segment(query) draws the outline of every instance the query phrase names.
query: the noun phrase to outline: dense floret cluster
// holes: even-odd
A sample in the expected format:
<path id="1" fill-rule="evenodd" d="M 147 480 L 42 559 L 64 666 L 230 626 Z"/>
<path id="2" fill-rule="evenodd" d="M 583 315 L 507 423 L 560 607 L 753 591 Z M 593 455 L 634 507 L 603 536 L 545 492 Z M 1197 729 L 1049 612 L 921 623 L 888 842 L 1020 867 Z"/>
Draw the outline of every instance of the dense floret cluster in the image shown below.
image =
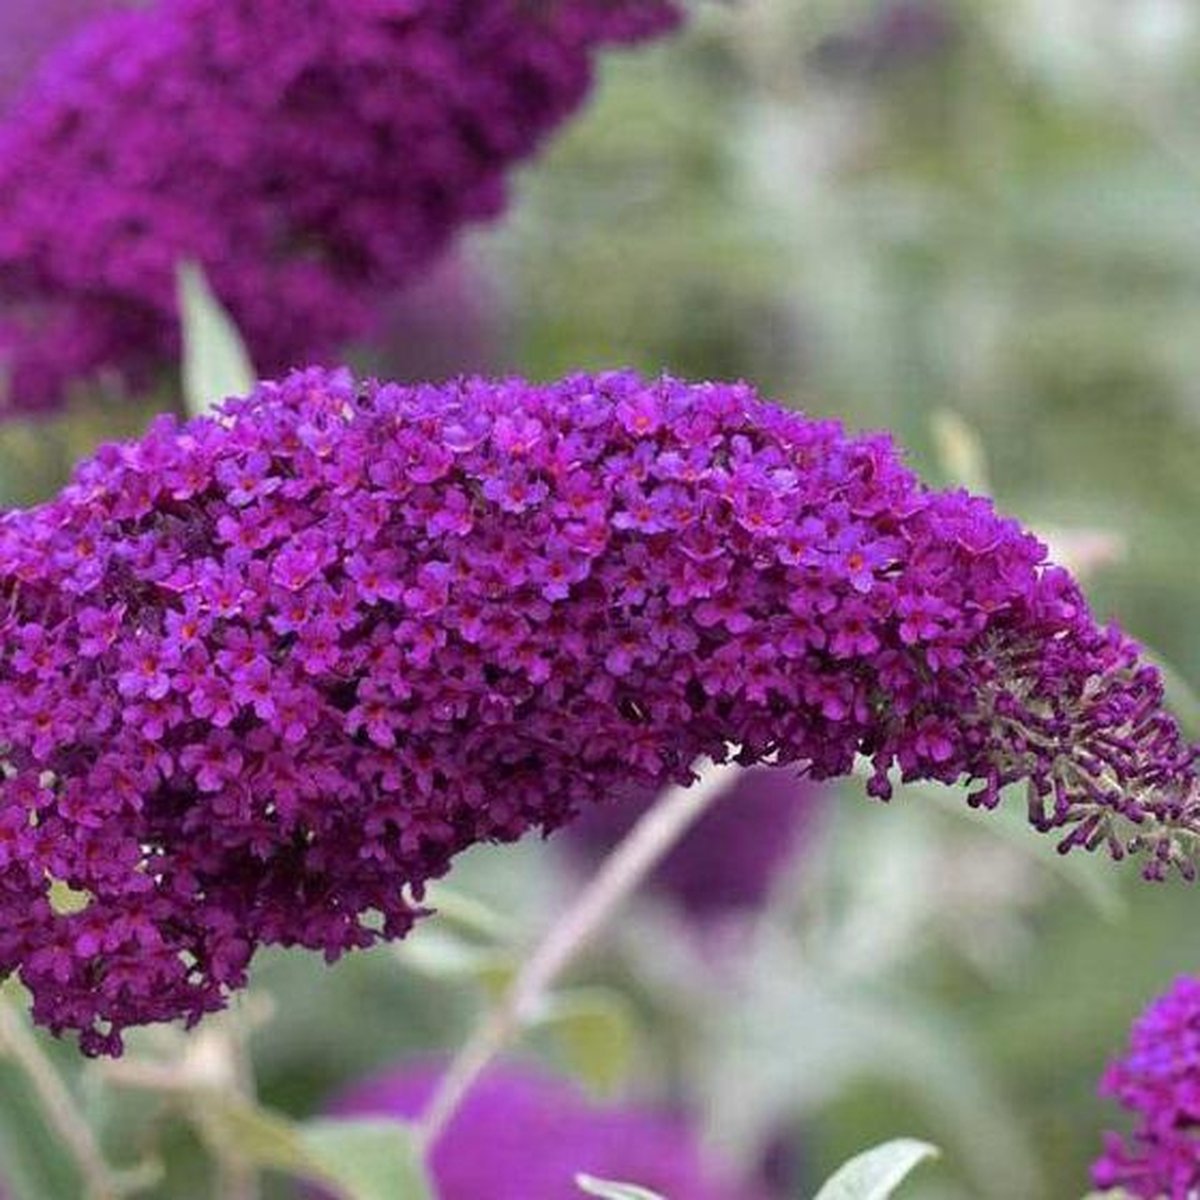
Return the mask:
<path id="1" fill-rule="evenodd" d="M 163 416 L 140 442 L 102 449 L 52 503 L 0 518 L 0 974 L 19 969 L 45 1025 L 83 1030 L 86 1050 L 116 1051 L 122 1026 L 219 1008 L 260 944 L 301 945 L 337 954 L 410 929 L 425 885 L 464 847 L 558 826 L 590 804 L 688 779 L 699 755 L 800 765 L 814 780 L 849 773 L 860 753 L 873 759 L 872 794 L 890 795 L 890 776 L 978 783 L 972 802 L 992 807 L 1007 783 L 1027 782 L 1034 825 L 1063 832 L 1063 846 L 1148 849 L 1150 875 L 1189 864 L 1199 805 L 1191 750 L 1161 707 L 1161 680 L 1119 631 L 1096 627 L 1073 580 L 1044 562 L 1044 547 L 979 497 L 925 491 L 882 435 L 851 439 L 838 427 L 760 402 L 748 385 L 647 381 L 627 372 L 555 382 L 463 380 L 437 386 L 357 385 L 347 374 L 308 370 L 182 427 Z M 54 883 L 73 888 L 71 911 L 55 903 Z"/>
<path id="2" fill-rule="evenodd" d="M 698 819 L 658 866 L 649 884 L 656 893 L 679 907 L 691 919 L 705 925 L 762 908 L 783 873 L 797 859 L 819 816 L 823 801 L 831 799 L 828 792 L 799 777 L 796 770 L 759 768 L 744 771 L 724 795 Z M 568 827 L 563 840 L 575 857 L 588 866 L 595 864 L 627 834 L 655 797 L 636 794 L 591 808 Z"/>
<path id="3" fill-rule="evenodd" d="M 1101 1095 L 1114 1098 L 1136 1115 L 1137 1122 L 1130 1138 L 1107 1134 L 1104 1153 L 1093 1169 L 1094 1182 L 1101 1188 L 1119 1188 L 1141 1200 L 1190 1200 L 1200 1192 L 1200 979 L 1183 977 L 1164 995 L 1153 1002 L 1134 1025 L 1128 1054 L 1111 1065 L 1102 1079 Z"/>
<path id="4" fill-rule="evenodd" d="M 7 362 L 10 412 L 54 407 L 74 382 L 103 372 L 137 386 L 174 361 L 177 354 L 176 271 L 181 260 L 199 261 L 246 336 L 257 364 L 270 373 L 321 359 L 371 329 L 381 302 L 426 267 L 465 224 L 495 216 L 505 207 L 505 175 L 585 100 L 599 48 L 660 33 L 679 18 L 667 0 L 156 0 L 99 16 L 53 57 L 0 126 L 0 355 Z"/>
<path id="5" fill-rule="evenodd" d="M 524 1064 L 508 1063 L 492 1067 L 471 1091 L 432 1149 L 431 1170 L 440 1200 L 557 1200 L 580 1193 L 574 1182 L 578 1173 L 639 1185 L 674 1200 L 748 1200 L 761 1194 L 747 1185 L 735 1185 L 727 1168 L 706 1156 L 693 1130 L 677 1115 L 642 1106 L 600 1106 L 591 1102 L 570 1082 Z M 434 1093 L 441 1069 L 426 1063 L 402 1065 L 353 1087 L 337 1100 L 332 1109 L 338 1116 L 418 1119 Z"/>

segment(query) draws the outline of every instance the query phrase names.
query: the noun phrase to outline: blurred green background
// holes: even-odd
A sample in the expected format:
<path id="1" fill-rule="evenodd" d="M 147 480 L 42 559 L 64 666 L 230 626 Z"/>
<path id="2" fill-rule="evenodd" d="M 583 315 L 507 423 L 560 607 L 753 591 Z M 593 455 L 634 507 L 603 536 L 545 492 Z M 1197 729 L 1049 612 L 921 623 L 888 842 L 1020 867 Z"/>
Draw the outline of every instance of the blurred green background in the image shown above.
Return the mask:
<path id="1" fill-rule="evenodd" d="M 1181 706 L 1200 681 L 1200 118 L 1200 10 L 1187 0 L 747 0 L 701 5 L 685 34 L 652 50 L 608 59 L 592 106 L 515 184 L 514 207 L 502 225 L 471 234 L 445 278 L 400 301 L 389 345 L 361 350 L 359 362 L 401 372 L 485 367 L 542 377 L 619 363 L 701 377 L 747 377 L 776 399 L 862 427 L 889 427 L 930 482 L 986 484 L 1004 508 L 1053 537 L 1086 570 L 1091 598 L 1173 667 Z M 576 972 L 576 981 L 614 989 L 633 1030 L 625 1090 L 689 1103 L 717 1145 L 747 1165 L 778 1145 L 780 1200 L 800 1200 L 845 1156 L 883 1138 L 912 1133 L 939 1143 L 945 1158 L 905 1187 L 911 1200 L 1051 1200 L 1082 1196 L 1101 1128 L 1120 1122 L 1095 1096 L 1096 1079 L 1143 1003 L 1197 963 L 1192 887 L 1142 885 L 1134 869 L 1058 858 L 1011 813 L 976 819 L 951 796 L 903 795 L 885 809 L 848 782 L 823 833 L 762 916 L 741 926 L 718 966 L 674 930 L 679 917 L 644 900 Z M 315 1110 L 332 1087 L 398 1053 L 457 1045 L 480 1004 L 477 962 L 452 961 L 434 937 L 428 953 L 377 951 L 326 969 L 318 960 L 278 954 L 263 961 L 255 980 L 276 1010 L 250 1037 L 264 1100 L 297 1116 Z M 61 420 L 0 428 L 0 489 L 7 504 L 51 495 L 74 460 L 98 441 L 136 431 L 171 392 L 152 400 L 86 396 Z M 471 855 L 452 885 L 513 915 L 517 943 L 533 938 L 577 881 L 553 843 Z M 80 1084 L 120 1158 L 150 1141 L 166 1147 L 170 1173 L 156 1195 L 186 1200 L 210 1186 L 191 1134 L 162 1099 L 112 1090 L 88 1067 Z M 0 1066 L 0 1156 L 31 1197 L 73 1194 L 10 1069 Z M 177 1050 L 149 1035 L 135 1049 L 158 1055 Z M 80 1069 L 73 1048 L 57 1051 L 71 1077 Z"/>

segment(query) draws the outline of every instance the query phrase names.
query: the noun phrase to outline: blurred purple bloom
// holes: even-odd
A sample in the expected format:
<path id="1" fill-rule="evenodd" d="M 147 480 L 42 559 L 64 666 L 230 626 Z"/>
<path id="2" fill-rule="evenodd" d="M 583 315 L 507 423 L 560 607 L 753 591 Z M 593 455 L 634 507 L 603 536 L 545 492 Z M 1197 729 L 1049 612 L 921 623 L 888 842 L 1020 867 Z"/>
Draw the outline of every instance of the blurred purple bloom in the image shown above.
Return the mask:
<path id="1" fill-rule="evenodd" d="M 506 299 L 497 281 L 485 269 L 461 256 L 449 255 L 386 304 L 366 352 L 370 355 L 371 373 L 402 382 L 445 378 L 464 373 L 491 373 L 502 367 L 506 360 L 504 347 L 508 316 Z"/>
<path id="2" fill-rule="evenodd" d="M 1131 1135 L 1106 1134 L 1104 1154 L 1093 1167 L 1093 1181 L 1102 1189 L 1118 1188 L 1142 1200 L 1192 1200 L 1200 1187 L 1200 978 L 1181 977 L 1167 993 L 1153 1001 L 1134 1024 L 1128 1053 L 1110 1065 L 1101 1082 L 1101 1095 L 1115 1099 L 1137 1118 Z"/>
<path id="3" fill-rule="evenodd" d="M 787 769 L 754 768 L 747 770 L 715 805 L 708 810 L 657 868 L 650 887 L 672 900 L 696 920 L 707 921 L 757 909 L 767 900 L 781 873 L 795 861 L 820 814 L 821 801 L 829 798 L 820 788 Z M 633 795 L 598 804 L 565 830 L 564 843 L 587 864 L 595 864 L 626 835 L 646 809 L 653 796 Z"/>
<path id="4" fill-rule="evenodd" d="M 680 19 L 668 0 L 222 0 L 158 0 L 98 16 L 46 64 L 0 125 L 0 358 L 9 360 L 12 409 L 26 411 L 58 406 L 73 384 L 103 371 L 137 387 L 178 357 L 175 272 L 182 259 L 199 261 L 248 340 L 255 362 L 270 373 L 315 360 L 376 329 L 396 291 L 426 269 L 466 224 L 497 216 L 506 204 L 506 177 L 586 98 L 600 47 L 654 36 Z M 4 0 L 20 10 L 28 0 Z"/>
<path id="5" fill-rule="evenodd" d="M 96 16 L 128 6 L 133 0 L 5 0 L 0 6 L 0 116 L 40 67 L 47 56 L 68 41 L 72 34 Z"/>
<path id="6" fill-rule="evenodd" d="M 437 1143 L 432 1154 L 432 1173 L 439 1200 L 561 1200 L 582 1195 L 573 1181 L 578 1173 L 644 1186 L 672 1200 L 758 1200 L 761 1194 L 747 1185 L 734 1184 L 727 1169 L 707 1157 L 690 1127 L 680 1117 L 652 1108 L 595 1104 L 569 1081 L 527 1065 L 507 1064 L 492 1067 L 474 1088 Z M 418 1118 L 433 1094 L 441 1069 L 421 1063 L 399 1067 L 353 1087 L 333 1103 L 335 1116 Z"/>
<path id="7" fill-rule="evenodd" d="M 975 783 L 971 803 L 994 806 L 1004 785 L 1025 783 L 1034 826 L 1062 833 L 1061 846 L 1146 851 L 1148 876 L 1192 870 L 1200 807 L 1192 749 L 1162 707 L 1162 680 L 1117 628 L 1099 629 L 1071 577 L 1045 562 L 1045 547 L 979 497 L 926 491 L 883 436 L 849 438 L 841 428 L 763 403 L 748 385 L 644 380 L 628 371 L 535 385 L 516 378 L 398 387 L 314 369 L 268 384 L 187 426 L 163 416 L 139 442 L 104 447 L 48 505 L 0 516 L 0 709 L 5 715 L 0 812 L 0 975 L 19 970 L 43 1025 L 81 1031 L 88 1052 L 118 1051 L 123 1026 L 178 1017 L 192 1021 L 226 1003 L 259 944 L 304 945 L 328 956 L 405 934 L 419 915 L 423 889 L 467 846 L 555 828 L 600 801 L 690 780 L 698 756 L 795 766 L 815 780 L 848 774 L 862 754 L 875 765 L 868 792 L 887 798 L 892 777 Z M 90 897 L 82 913 L 57 913 L 50 900 L 55 879 Z M 101 951 L 80 949 L 79 928 L 99 920 L 110 929 Z M 747 521 L 749 494 L 765 493 L 769 523 Z M 652 529 L 617 519 L 647 503 L 656 514 Z M 850 542 L 869 567 L 869 581 L 844 563 Z M 132 911 L 156 937 L 120 935 Z M 910 602 L 921 595 L 940 600 L 929 620 Z M 796 538 L 809 539 L 816 553 L 795 563 Z"/>

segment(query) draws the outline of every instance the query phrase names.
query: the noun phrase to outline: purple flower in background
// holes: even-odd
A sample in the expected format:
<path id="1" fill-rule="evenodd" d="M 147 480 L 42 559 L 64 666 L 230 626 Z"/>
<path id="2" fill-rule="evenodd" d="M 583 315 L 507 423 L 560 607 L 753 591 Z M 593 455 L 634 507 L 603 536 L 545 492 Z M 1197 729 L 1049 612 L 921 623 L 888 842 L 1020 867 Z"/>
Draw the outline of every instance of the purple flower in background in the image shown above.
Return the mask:
<path id="1" fill-rule="evenodd" d="M 373 374 L 400 381 L 439 379 L 466 373 L 494 373 L 506 363 L 505 338 L 509 314 L 503 290 L 482 266 L 463 256 L 449 255 L 384 306 L 367 350 Z"/>
<path id="2" fill-rule="evenodd" d="M 1112 1133 L 1106 1134 L 1104 1154 L 1093 1167 L 1093 1181 L 1102 1189 L 1117 1188 L 1143 1200 L 1191 1200 L 1200 1188 L 1200 978 L 1181 977 L 1167 993 L 1153 1001 L 1134 1024 L 1128 1053 L 1110 1065 L 1101 1082 L 1101 1095 L 1115 1099 L 1137 1118 L 1132 1133 L 1127 1137 Z"/>
<path id="3" fill-rule="evenodd" d="M 893 777 L 975 783 L 972 803 L 993 806 L 1008 783 L 1026 784 L 1033 825 L 1061 833 L 1061 846 L 1145 851 L 1148 876 L 1192 868 L 1200 805 L 1192 749 L 1162 707 L 1162 680 L 1117 628 L 1099 629 L 1071 577 L 1045 562 L 1044 546 L 976 496 L 926 491 L 883 436 L 851 438 L 839 427 L 761 402 L 747 384 L 689 383 L 619 372 L 540 385 L 513 378 L 399 387 L 311 369 L 226 403 L 215 417 L 181 425 L 163 416 L 139 442 L 102 448 L 53 502 L 0 517 L 0 712 L 4 712 L 0 836 L 0 975 L 19 970 L 43 1025 L 80 1030 L 88 1052 L 118 1051 L 122 1027 L 221 1008 L 259 944 L 303 945 L 328 955 L 404 935 L 421 912 L 422 889 L 464 848 L 557 827 L 598 802 L 689 781 L 698 756 L 798 767 L 814 781 L 849 773 L 861 754 L 874 764 L 868 792 L 887 798 Z M 55 911 L 54 880 L 87 897 L 81 912 Z M 80 947 L 80 929 L 100 920 L 109 930 L 102 949 Z M 132 910 L 156 939 L 121 934 Z M 861 554 L 871 577 L 845 567 L 847 553 Z M 923 594 L 941 602 L 928 612 L 905 601 Z M 653 523 L 622 519 L 648 506 Z"/>
<path id="4" fill-rule="evenodd" d="M 757 909 L 766 902 L 778 878 L 796 859 L 820 814 L 821 802 L 828 798 L 819 788 L 788 769 L 754 768 L 746 771 L 700 819 L 657 868 L 650 887 L 675 902 L 694 919 L 707 921 Z M 588 865 L 597 863 L 632 827 L 654 797 L 633 795 L 594 806 L 564 832 L 565 845 Z"/>
<path id="5" fill-rule="evenodd" d="M 50 52 L 64 44 L 73 33 L 95 16 L 129 6 L 132 0 L 6 0 L 0 7 L 0 116 Z"/>
<path id="6" fill-rule="evenodd" d="M 329 355 L 353 338 L 370 335 L 397 290 L 428 268 L 465 224 L 497 216 L 506 205 L 505 176 L 583 102 L 591 84 L 594 57 L 605 43 L 635 41 L 669 29 L 680 16 L 669 0 L 200 0 L 155 0 L 99 15 L 41 69 L 0 125 L 0 360 L 8 360 L 11 410 L 28 411 L 58 406 L 73 384 L 102 372 L 137 387 L 174 362 L 179 349 L 174 280 L 181 260 L 198 260 L 247 337 L 255 362 L 272 373 Z M 29 0 L 4 0 L 22 10 Z"/>
<path id="7" fill-rule="evenodd" d="M 434 1147 L 431 1168 L 439 1200 L 564 1200 L 581 1194 L 573 1181 L 578 1173 L 644 1186 L 672 1200 L 759 1200 L 761 1193 L 747 1185 L 734 1183 L 727 1169 L 707 1157 L 694 1132 L 682 1118 L 653 1108 L 594 1104 L 570 1081 L 527 1065 L 505 1064 L 492 1067 L 473 1089 Z M 418 1118 L 432 1096 L 441 1068 L 420 1063 L 400 1066 L 351 1088 L 333 1103 L 336 1116 Z"/>

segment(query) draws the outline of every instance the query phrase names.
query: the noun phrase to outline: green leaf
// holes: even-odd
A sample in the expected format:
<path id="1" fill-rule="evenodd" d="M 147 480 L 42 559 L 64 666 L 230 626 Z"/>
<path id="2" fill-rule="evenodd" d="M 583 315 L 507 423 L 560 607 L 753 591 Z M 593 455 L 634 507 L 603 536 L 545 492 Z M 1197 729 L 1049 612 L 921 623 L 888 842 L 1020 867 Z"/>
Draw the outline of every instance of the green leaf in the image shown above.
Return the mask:
<path id="1" fill-rule="evenodd" d="M 401 1122 L 378 1119 L 352 1121 L 322 1120 L 310 1122 L 301 1127 L 303 1142 L 342 1191 L 347 1200 L 433 1200 L 434 1192 L 409 1127 Z"/>
<path id="2" fill-rule="evenodd" d="M 245 395 L 253 389 L 256 378 L 250 358 L 236 326 L 213 292 L 201 267 L 191 261 L 179 264 L 177 276 L 177 290 L 183 342 L 183 389 L 187 409 L 192 416 L 205 415 L 215 405 L 228 397 Z"/>
<path id="3" fill-rule="evenodd" d="M 621 994 L 605 988 L 581 988 L 552 995 L 538 1019 L 538 1024 L 550 1034 L 568 1068 L 583 1081 L 590 1090 L 601 1096 L 612 1096 L 627 1077 L 632 1063 L 635 1041 L 635 1024 L 630 1004 Z"/>
<path id="4" fill-rule="evenodd" d="M 434 912 L 435 920 L 445 922 L 466 934 L 490 941 L 506 941 L 516 934 L 514 923 L 477 898 L 439 883 L 429 887 L 427 899 Z"/>
<path id="5" fill-rule="evenodd" d="M 56 915 L 67 915 L 80 912 L 87 908 L 93 898 L 89 892 L 75 889 L 63 881 L 52 880 L 48 898 L 51 907 Z"/>
<path id="6" fill-rule="evenodd" d="M 977 432 L 959 413 L 949 409 L 937 409 L 930 416 L 931 431 L 940 466 L 951 484 L 968 488 L 973 491 L 985 493 L 989 490 L 987 462 L 985 451 Z"/>
<path id="7" fill-rule="evenodd" d="M 383 1120 L 345 1121 L 319 1120 L 301 1124 L 244 1100 L 211 1095 L 199 1097 L 192 1114 L 207 1143 L 219 1156 L 236 1158 L 247 1165 L 317 1182 L 336 1191 L 341 1200 L 432 1200 L 433 1194 L 409 1128 L 401 1122 Z"/>
<path id="8" fill-rule="evenodd" d="M 219 1156 L 231 1155 L 254 1167 L 277 1170 L 304 1178 L 329 1179 L 322 1164 L 305 1144 L 298 1126 L 287 1118 L 243 1099 L 205 1094 L 198 1097 L 193 1109 L 193 1118 L 210 1148 Z"/>
<path id="9" fill-rule="evenodd" d="M 826 1182 L 817 1195 L 816 1200 L 888 1200 L 916 1166 L 925 1161 L 938 1156 L 938 1150 L 930 1144 L 912 1139 L 898 1139 L 876 1147 L 857 1156 L 846 1163 Z"/>
<path id="10" fill-rule="evenodd" d="M 577 1174 L 575 1178 L 578 1186 L 584 1193 L 607 1200 L 666 1200 L 661 1195 L 643 1187 L 600 1179 L 586 1174 Z"/>
<path id="11" fill-rule="evenodd" d="M 430 923 L 394 948 L 396 957 L 407 967 L 430 979 L 450 981 L 468 980 L 482 987 L 491 996 L 501 995 L 510 983 L 517 969 L 517 962 L 513 954 L 501 948 L 480 945 L 463 938 L 451 930 Z"/>

